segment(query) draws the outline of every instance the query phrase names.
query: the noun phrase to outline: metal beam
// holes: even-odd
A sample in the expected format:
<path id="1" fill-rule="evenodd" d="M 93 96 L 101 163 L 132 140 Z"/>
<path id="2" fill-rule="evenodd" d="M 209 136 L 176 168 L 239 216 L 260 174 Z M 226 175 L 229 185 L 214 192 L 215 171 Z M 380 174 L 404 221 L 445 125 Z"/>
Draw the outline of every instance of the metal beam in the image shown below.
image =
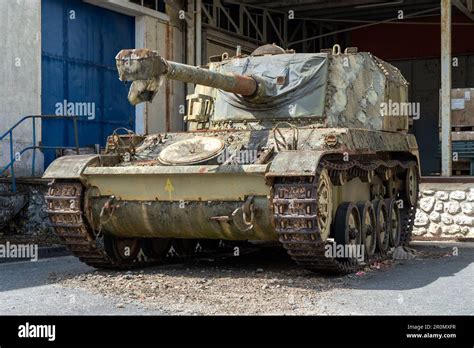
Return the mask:
<path id="1" fill-rule="evenodd" d="M 246 15 L 247 15 L 250 22 L 253 26 L 255 30 L 260 37 L 262 42 L 266 41 L 265 40 L 264 34 L 261 32 L 259 28 L 257 23 L 254 20 L 249 12 L 245 6 L 243 6 L 243 10 Z"/>
<path id="2" fill-rule="evenodd" d="M 195 15 L 194 0 L 187 0 L 186 26 L 186 64 L 195 65 Z M 186 85 L 187 95 L 193 93 L 194 88 L 194 84 L 189 83 Z"/>
<path id="3" fill-rule="evenodd" d="M 278 28 L 273 20 L 273 18 L 269 15 L 267 10 L 264 10 L 264 16 L 265 20 L 268 20 L 273 28 L 280 41 L 280 45 L 281 45 L 284 47 L 286 47 L 286 43 L 284 38 L 282 36 L 279 28 Z M 282 29 L 284 30 L 284 26 Z"/>
<path id="4" fill-rule="evenodd" d="M 201 1 L 202 12 L 204 15 L 204 26 L 210 28 L 243 38 L 245 38 L 249 41 L 264 44 L 268 43 L 269 37 L 278 37 L 280 45 L 286 46 L 287 38 L 288 37 L 287 14 L 277 10 L 270 10 L 262 7 L 254 6 L 248 6 L 237 1 L 229 0 L 212 0 L 212 5 Z M 220 17 L 225 17 L 230 25 L 230 28 L 220 19 Z M 277 19 L 282 21 L 281 30 L 277 24 Z M 234 10 L 230 13 L 228 12 L 230 8 Z M 259 21 L 261 16 L 263 22 Z M 238 15 L 233 15 L 238 11 Z"/>
<path id="5" fill-rule="evenodd" d="M 215 26 L 216 26 L 216 18 L 212 15 L 210 14 L 206 8 L 205 4 L 203 4 L 202 8 L 202 12 L 204 13 L 210 24 L 210 25 Z M 211 7 L 214 9 L 215 7 L 216 6 Z"/>
<path id="6" fill-rule="evenodd" d="M 441 0 L 441 116 L 441 137 L 442 151 L 441 155 L 442 169 L 442 176 L 448 177 L 452 175 L 452 155 L 451 132 L 451 86 L 452 82 L 451 67 L 451 0 Z"/>
<path id="7" fill-rule="evenodd" d="M 195 21 L 196 29 L 196 65 L 199 66 L 202 64 L 202 0 L 196 0 L 196 23 Z"/>
<path id="8" fill-rule="evenodd" d="M 460 11 L 472 20 L 474 21 L 474 14 L 472 11 L 472 1 L 467 0 L 469 1 L 468 2 L 467 6 L 464 5 L 461 1 L 462 0 L 452 0 L 453 5 L 457 7 Z M 471 10 L 470 11 L 469 6 L 471 6 Z M 469 3 L 470 1 L 470 5 Z"/>
<path id="9" fill-rule="evenodd" d="M 361 5 L 381 3 L 381 0 L 354 0 L 332 1 L 327 1 L 323 2 L 311 0 L 288 0 L 286 1 L 273 1 L 269 3 L 265 3 L 264 6 L 270 9 L 271 8 L 289 7 L 298 10 L 298 7 L 302 6 L 307 5 L 311 6 L 314 10 L 318 10 L 327 8 L 346 7 L 351 7 Z"/>
<path id="10" fill-rule="evenodd" d="M 232 25 L 238 34 L 242 35 L 242 28 L 239 27 L 235 22 L 231 16 L 227 13 L 227 9 L 223 6 L 220 0 L 214 0 L 216 5 L 226 17 L 228 20 Z"/>

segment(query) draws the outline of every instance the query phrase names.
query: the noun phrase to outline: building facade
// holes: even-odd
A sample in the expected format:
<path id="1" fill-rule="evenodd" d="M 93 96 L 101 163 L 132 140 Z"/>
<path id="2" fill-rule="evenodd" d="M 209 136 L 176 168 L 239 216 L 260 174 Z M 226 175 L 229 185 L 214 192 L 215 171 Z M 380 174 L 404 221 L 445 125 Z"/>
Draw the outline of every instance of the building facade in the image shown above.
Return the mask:
<path id="1" fill-rule="evenodd" d="M 182 115 L 178 112 L 184 101 L 184 84 L 169 81 L 153 102 L 135 108 L 127 103 L 127 87 L 117 79 L 114 56 L 123 48 L 144 47 L 156 49 L 169 59 L 183 62 L 183 24 L 161 11 L 163 4 L 153 9 L 129 1 L 119 0 L 100 1 L 60 0 L 20 0 L 0 2 L 0 25 L 3 35 L 0 46 L 5 55 L 0 64 L 0 93 L 2 104 L 0 111 L 0 136 L 6 132 L 25 115 L 75 115 L 80 117 L 78 124 L 78 140 L 81 148 L 93 148 L 104 145 L 107 135 L 121 127 L 140 133 L 182 129 Z M 71 119 L 38 119 L 35 124 L 36 145 L 49 146 L 75 146 L 75 139 Z M 33 121 L 27 120 L 14 129 L 12 139 L 14 156 L 16 154 L 15 172 L 16 176 L 31 176 L 33 149 L 18 156 L 22 149 L 32 145 Z M 55 150 L 36 150 L 35 176 L 39 176 L 56 155 Z M 1 168 L 10 163 L 10 135 L 1 140 Z M 173 14 L 171 7 L 167 12 Z"/>

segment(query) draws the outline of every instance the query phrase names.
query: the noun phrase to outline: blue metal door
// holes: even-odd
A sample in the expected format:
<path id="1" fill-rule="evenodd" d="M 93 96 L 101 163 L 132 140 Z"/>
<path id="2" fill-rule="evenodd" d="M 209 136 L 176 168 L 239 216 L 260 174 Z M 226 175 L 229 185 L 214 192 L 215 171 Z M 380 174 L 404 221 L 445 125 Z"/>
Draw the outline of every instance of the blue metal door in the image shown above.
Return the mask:
<path id="1" fill-rule="evenodd" d="M 135 25 L 134 18 L 76 0 L 42 0 L 42 114 L 74 114 L 85 117 L 78 122 L 79 136 L 79 143 L 81 147 L 97 144 L 104 145 L 107 136 L 120 126 L 134 130 L 135 110 L 127 101 L 127 87 L 119 81 L 114 58 L 120 49 L 134 47 Z M 42 144 L 49 146 L 74 146 L 73 120 L 52 120 L 43 120 L 42 127 Z M 55 156 L 54 151 L 45 151 L 45 167 L 53 161 Z"/>

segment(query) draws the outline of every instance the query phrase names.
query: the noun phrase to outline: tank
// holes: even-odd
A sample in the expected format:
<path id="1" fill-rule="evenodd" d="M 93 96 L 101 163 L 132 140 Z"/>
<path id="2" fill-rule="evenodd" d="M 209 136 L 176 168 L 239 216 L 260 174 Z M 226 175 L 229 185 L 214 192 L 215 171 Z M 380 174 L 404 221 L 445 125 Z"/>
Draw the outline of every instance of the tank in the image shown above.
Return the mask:
<path id="1" fill-rule="evenodd" d="M 296 53 L 270 44 L 256 49 L 252 54 L 230 57 L 226 54 L 203 67 L 196 67 L 165 60 L 157 51 L 146 49 L 123 49 L 116 57 L 120 81 L 131 83 L 128 98 L 132 105 L 152 101 L 165 79 L 197 84 L 194 93 L 187 97 L 186 131 L 141 135 L 120 128 L 108 137 L 105 149 L 102 154 L 66 156 L 56 159 L 45 171 L 44 178 L 52 180 L 46 198 L 49 216 L 57 234 L 78 258 L 90 265 L 100 268 L 127 268 L 162 262 L 171 254 L 188 257 L 201 250 L 214 252 L 224 245 L 232 246 L 256 242 L 278 242 L 296 263 L 311 271 L 330 273 L 349 273 L 386 258 L 393 248 L 405 245 L 410 239 L 418 196 L 419 170 L 419 153 L 415 137 L 408 133 L 409 124 L 408 103 L 408 84 L 398 69 L 369 53 L 348 47 L 343 53 L 339 46 L 317 53 Z"/>

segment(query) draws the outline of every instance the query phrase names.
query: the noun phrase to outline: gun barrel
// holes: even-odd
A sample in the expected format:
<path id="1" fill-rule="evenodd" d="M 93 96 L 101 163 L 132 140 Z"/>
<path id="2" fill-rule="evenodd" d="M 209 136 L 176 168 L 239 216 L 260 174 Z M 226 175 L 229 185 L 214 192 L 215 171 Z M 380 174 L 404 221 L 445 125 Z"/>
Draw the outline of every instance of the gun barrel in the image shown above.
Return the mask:
<path id="1" fill-rule="evenodd" d="M 159 55 L 157 51 L 146 49 L 129 49 L 120 51 L 116 58 L 117 67 L 119 72 L 119 77 L 121 81 L 133 81 L 129 94 L 129 100 L 134 105 L 144 101 L 151 101 L 159 88 L 159 80 L 163 77 L 188 83 L 192 83 L 217 88 L 227 92 L 238 94 L 246 97 L 250 97 L 256 95 L 258 91 L 259 85 L 253 77 L 234 74 L 225 74 L 201 68 L 179 63 L 168 61 Z"/>
<path id="2" fill-rule="evenodd" d="M 224 91 L 242 95 L 243 96 L 251 96 L 255 94 L 258 86 L 256 81 L 253 77 L 234 74 L 230 75 L 216 72 L 183 64 L 168 61 L 169 67 L 166 77 L 184 82 L 197 84 L 220 89 Z"/>

